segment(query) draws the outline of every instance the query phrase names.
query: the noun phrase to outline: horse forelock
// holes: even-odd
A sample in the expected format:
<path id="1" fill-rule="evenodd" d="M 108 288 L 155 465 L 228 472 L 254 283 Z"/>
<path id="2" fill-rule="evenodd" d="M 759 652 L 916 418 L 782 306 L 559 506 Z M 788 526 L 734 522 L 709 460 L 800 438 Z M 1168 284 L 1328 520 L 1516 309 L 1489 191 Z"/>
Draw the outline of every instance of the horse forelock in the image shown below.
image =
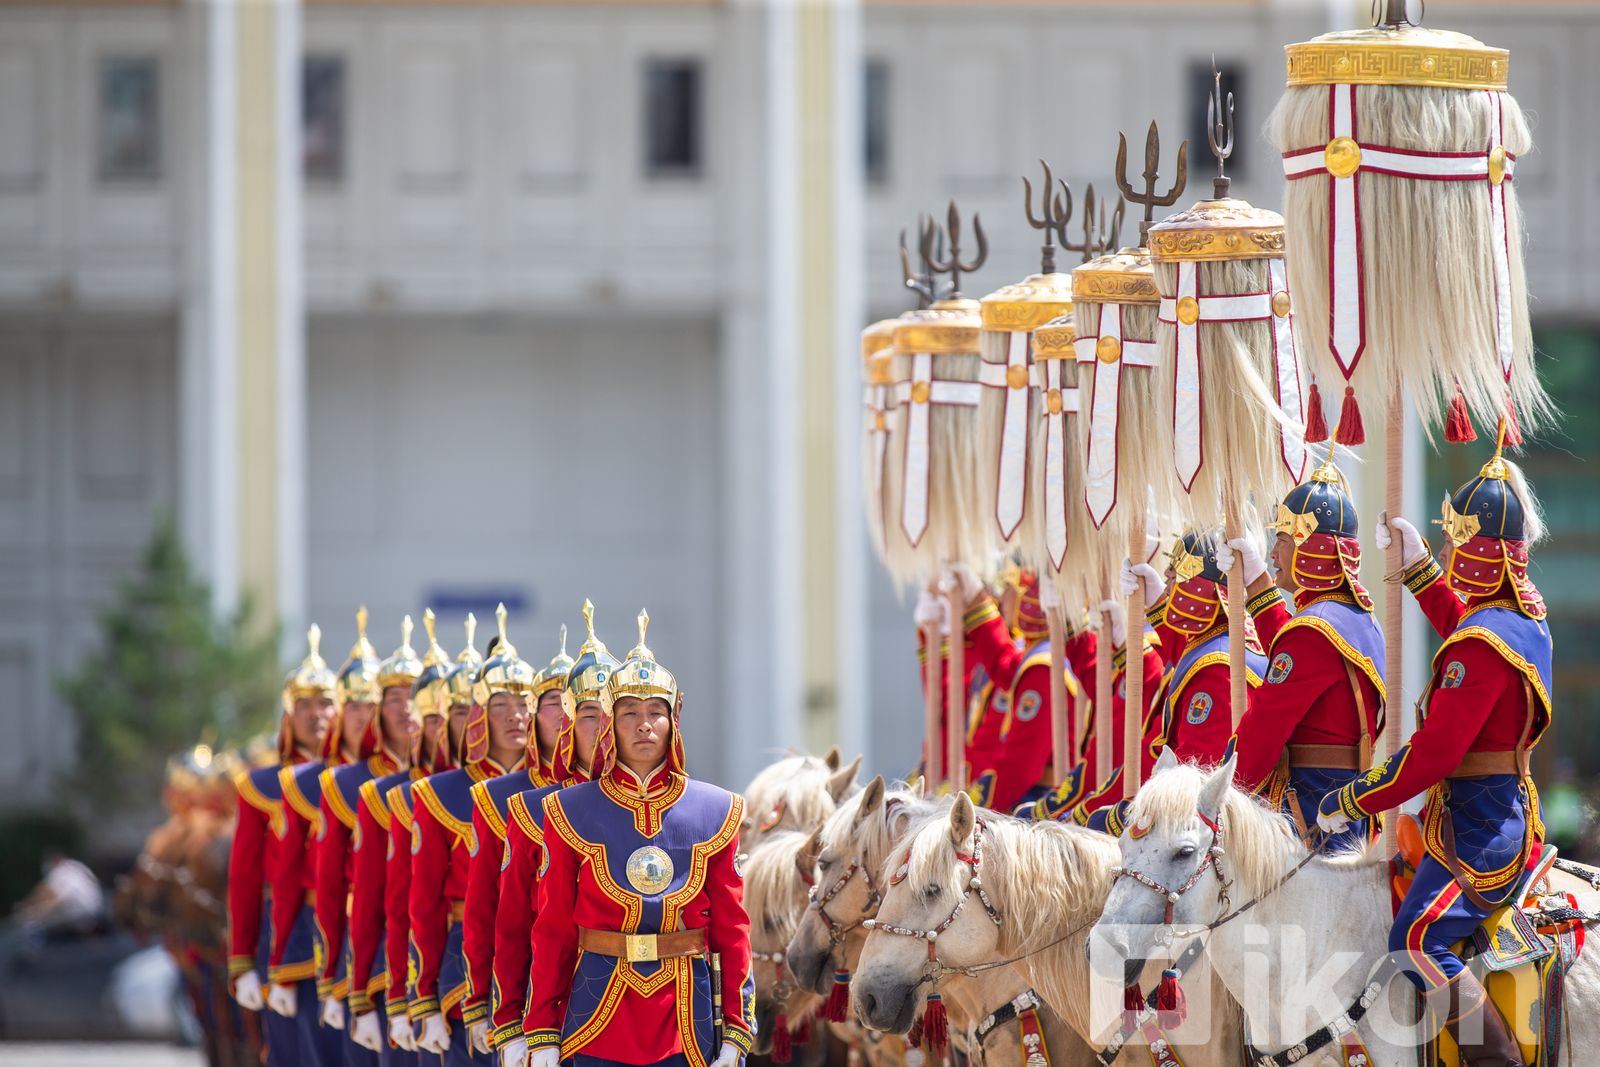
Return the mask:
<path id="1" fill-rule="evenodd" d="M 759 823 L 781 799 L 794 825 L 801 828 L 813 828 L 820 825 L 835 809 L 835 803 L 827 788 L 833 771 L 823 759 L 814 756 L 790 755 L 776 761 L 758 772 L 743 792 L 750 802 L 749 816 Z"/>
<path id="2" fill-rule="evenodd" d="M 950 802 L 928 801 L 909 789 L 896 788 L 886 792 L 879 810 L 873 816 L 857 822 L 857 816 L 868 791 L 859 792 L 841 804 L 825 822 L 819 839 L 822 853 L 840 862 L 848 862 L 859 855 L 871 867 L 874 878 L 881 874 L 896 841 L 893 824 L 901 818 L 908 818 L 908 834 L 931 814 Z"/>

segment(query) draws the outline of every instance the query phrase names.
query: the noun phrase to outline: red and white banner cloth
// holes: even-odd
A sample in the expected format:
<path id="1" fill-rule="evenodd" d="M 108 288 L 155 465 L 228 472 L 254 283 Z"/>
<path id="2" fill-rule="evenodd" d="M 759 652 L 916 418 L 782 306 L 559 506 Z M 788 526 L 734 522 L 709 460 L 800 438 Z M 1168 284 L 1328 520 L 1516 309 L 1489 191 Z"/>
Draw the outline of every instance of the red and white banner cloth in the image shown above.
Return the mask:
<path id="1" fill-rule="evenodd" d="M 1512 180 L 1516 157 L 1503 148 L 1504 93 L 1485 89 L 1492 99 L 1491 126 L 1486 147 L 1480 152 L 1429 152 L 1395 148 L 1362 142 L 1357 128 L 1357 85 L 1336 84 L 1328 86 L 1328 144 L 1286 152 L 1282 159 L 1287 180 L 1298 180 L 1326 174 L 1329 178 L 1330 348 L 1348 381 L 1364 353 L 1366 339 L 1363 244 L 1361 234 L 1361 173 L 1369 173 L 1429 181 L 1483 181 L 1491 213 L 1496 341 L 1502 372 L 1509 381 L 1513 349 L 1510 254 L 1504 182 Z M 1397 225 L 1400 220 L 1379 220 L 1382 225 Z"/>
<path id="2" fill-rule="evenodd" d="M 913 548 L 919 544 L 928 527 L 931 469 L 929 416 L 932 405 L 977 407 L 983 386 L 980 382 L 939 379 L 933 377 L 933 356 L 928 353 L 917 353 L 911 356 L 911 375 L 909 380 L 896 383 L 894 396 L 897 403 L 903 405 L 906 424 L 905 456 L 900 519 L 902 531 Z"/>
<path id="3" fill-rule="evenodd" d="M 1068 541 L 1067 509 L 1070 505 L 1065 466 L 1067 450 L 1070 446 L 1065 416 L 1080 411 L 1079 388 L 1065 385 L 1065 372 L 1070 363 L 1063 358 L 1037 360 L 1032 367 L 1033 386 L 1039 393 L 1039 417 L 1044 426 L 1044 480 L 1043 493 L 1045 548 L 1054 569 L 1059 572 L 1062 568 Z"/>
<path id="4" fill-rule="evenodd" d="M 1080 337 L 1074 342 L 1077 363 L 1094 366 L 1088 409 L 1089 420 L 1085 461 L 1085 501 L 1095 528 L 1102 527 L 1116 503 L 1119 454 L 1118 430 L 1123 367 L 1154 368 L 1158 351 L 1155 342 L 1126 339 L 1123 335 L 1123 305 L 1108 303 L 1101 306 L 1099 337 Z"/>
<path id="5" fill-rule="evenodd" d="M 872 503 L 879 511 L 879 525 L 880 537 L 886 537 L 887 519 L 883 497 L 883 485 L 886 469 L 887 447 L 892 420 L 898 412 L 899 405 L 895 397 L 895 387 L 890 384 L 867 384 L 863 391 L 863 404 L 865 411 L 865 428 L 867 443 L 871 458 Z"/>
<path id="6" fill-rule="evenodd" d="M 980 381 L 983 386 L 1005 390 L 999 445 L 996 496 L 993 503 L 995 520 L 1002 539 L 1009 542 L 1015 534 L 1023 518 L 1028 462 L 1028 398 L 1029 368 L 1032 362 L 1030 333 L 1010 331 L 1007 335 L 1006 361 L 1002 363 L 985 361 L 980 369 Z"/>
<path id="7" fill-rule="evenodd" d="M 1284 465 L 1297 484 L 1303 479 L 1308 458 L 1304 442 L 1305 398 L 1294 341 L 1285 266 L 1281 259 L 1268 259 L 1269 291 L 1199 296 L 1196 261 L 1179 261 L 1176 296 L 1161 298 L 1159 320 L 1176 327 L 1176 347 L 1174 373 L 1174 465 L 1183 490 L 1189 492 L 1204 461 L 1200 323 L 1265 321 L 1272 327 L 1276 400 L 1293 427 L 1280 425 L 1280 454 Z"/>

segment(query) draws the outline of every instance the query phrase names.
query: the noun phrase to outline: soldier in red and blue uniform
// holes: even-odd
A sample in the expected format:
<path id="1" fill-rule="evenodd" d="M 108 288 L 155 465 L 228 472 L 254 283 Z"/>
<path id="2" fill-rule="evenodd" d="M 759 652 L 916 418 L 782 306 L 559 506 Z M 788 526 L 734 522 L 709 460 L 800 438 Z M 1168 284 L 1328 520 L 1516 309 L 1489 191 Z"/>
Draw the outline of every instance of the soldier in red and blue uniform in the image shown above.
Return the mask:
<path id="1" fill-rule="evenodd" d="M 272 905 L 273 947 L 269 968 L 268 1006 L 277 1013 L 295 1019 L 304 1063 L 336 1067 L 343 1063 L 343 1030 L 322 1026 L 316 980 L 327 954 L 326 944 L 315 929 L 316 867 L 313 846 L 320 828 L 321 776 L 324 770 L 362 761 L 377 750 L 376 706 L 368 681 L 376 676 L 377 655 L 366 636 L 367 609 L 357 611 L 358 640 L 338 674 L 335 689 L 338 706 L 324 740 L 322 761 L 283 768 L 279 776 L 284 805 L 278 877 L 274 884 Z"/>
<path id="2" fill-rule="evenodd" d="M 453 1065 L 493 1064 L 493 1057 L 473 1047 L 466 1029 L 487 1018 L 487 1003 L 476 1004 L 470 1014 L 464 1009 L 470 992 L 462 944 L 467 879 L 473 843 L 471 788 L 475 783 L 522 768 L 528 744 L 529 720 L 528 697 L 532 690 L 536 671 L 517 654 L 506 635 L 506 609 L 498 607 L 499 639 L 473 681 L 471 710 L 456 755 L 458 767 L 417 781 L 412 787 L 413 809 L 411 855 L 408 1010 L 418 1029 L 417 1048 Z M 452 1021 L 460 1032 L 451 1037 Z"/>
<path id="3" fill-rule="evenodd" d="M 370 996 L 382 992 L 385 975 L 370 976 L 370 957 L 358 971 L 352 967 L 353 937 L 347 937 L 347 927 L 376 925 L 381 921 L 377 910 L 355 909 L 353 888 L 362 790 L 371 781 L 409 768 L 419 728 L 412 711 L 411 689 L 423 666 L 410 644 L 412 621 L 408 614 L 402 621 L 402 645 L 369 676 L 365 666 L 346 683 L 353 692 L 359 687 L 367 690 L 362 695 L 379 707 L 375 720 L 381 741 L 377 752 L 362 761 L 323 771 L 321 778 L 321 830 L 316 847 L 316 916 L 319 935 L 328 952 L 317 980 L 326 1025 L 344 1030 L 348 1013 L 351 1035 L 346 1047 L 346 1067 L 377 1067 L 379 1029 Z M 368 1016 L 358 1040 L 353 1027 L 357 1016 Z"/>
<path id="4" fill-rule="evenodd" d="M 313 624 L 308 633 L 309 654 L 284 683 L 275 761 L 240 774 L 235 780 L 239 796 L 237 823 L 230 853 L 227 911 L 229 946 L 228 969 L 237 1002 L 245 1009 L 260 1012 L 265 1006 L 262 982 L 272 950 L 270 916 L 271 888 L 278 875 L 278 840 L 284 818 L 280 770 L 317 762 L 333 710 L 335 677 L 319 653 L 320 628 Z M 269 1011 L 262 1018 L 269 1067 L 298 1067 L 301 1063 L 298 1036 L 293 1020 Z"/>
<path id="5" fill-rule="evenodd" d="M 413 699 L 423 719 L 423 743 L 418 755 L 416 774 L 385 785 L 383 794 L 389 813 L 388 845 L 383 886 L 384 950 L 386 959 L 396 961 L 389 971 L 385 1009 L 389 1022 L 389 1042 L 398 1058 L 396 1067 L 414 1067 L 418 1059 L 415 1030 L 409 1012 L 409 965 L 397 962 L 408 960 L 410 924 L 411 847 L 414 825 L 412 788 L 417 778 L 452 770 L 470 714 L 472 684 L 483 661 L 474 644 L 476 618 L 470 612 L 466 618 L 466 645 L 452 665 L 430 631 L 430 648 L 423 672 L 413 689 Z"/>
<path id="6" fill-rule="evenodd" d="M 537 909 L 537 877 L 544 850 L 543 800 L 552 790 L 589 781 L 596 744 L 606 716 L 601 701 L 605 683 L 619 663 L 594 633 L 592 605 L 586 599 L 583 610 L 589 635 L 563 681 L 562 698 L 567 723 L 557 741 L 553 771 L 560 784 L 537 787 L 512 796 L 507 805 L 506 829 L 494 934 L 495 943 L 490 1004 L 494 1046 L 500 1055 L 501 1067 L 522 1067 L 528 1054 L 524 1028 L 532 954 L 532 929 Z"/>
<path id="7" fill-rule="evenodd" d="M 1542 537 L 1544 524 L 1520 471 L 1497 450 L 1478 475 L 1445 499 L 1442 522 L 1447 542 L 1446 564 L 1442 569 L 1413 525 L 1398 517 L 1380 519 L 1378 546 L 1400 540 L 1404 582 L 1443 641 L 1419 707 L 1421 722 L 1411 739 L 1381 764 L 1322 799 L 1318 822 L 1330 834 L 1428 791 L 1423 817 L 1424 856 L 1399 907 L 1390 937 L 1390 952 L 1407 962 L 1406 972 L 1462 1047 L 1464 1061 L 1477 1065 L 1522 1063 L 1516 1039 L 1474 975 L 1451 948 L 1516 891 L 1529 856 L 1544 840 L 1537 795 L 1529 773 L 1529 753 L 1551 721 L 1551 643 L 1542 597 L 1527 575 L 1528 547 Z"/>
<path id="8" fill-rule="evenodd" d="M 1355 506 L 1341 471 L 1326 462 L 1286 495 L 1278 508 L 1271 556 L 1277 572 L 1276 586 L 1253 540 L 1242 537 L 1217 546 L 1218 565 L 1226 574 L 1238 552 L 1247 584 L 1248 610 L 1267 648 L 1268 668 L 1237 730 L 1237 781 L 1245 788 L 1259 791 L 1282 809 L 1309 843 L 1321 797 L 1352 781 L 1370 762 L 1371 740 L 1380 733 L 1384 701 L 1384 636 L 1373 614 L 1373 602 L 1359 581 L 1360 547 Z M 1319 845 L 1326 849 L 1359 849 L 1367 837 L 1369 825 L 1363 819 Z M 1292 614 L 1279 589 L 1295 597 Z"/>
<path id="9" fill-rule="evenodd" d="M 531 1067 L 552 1067 L 569 1058 L 579 1067 L 664 1064 L 673 1067 L 739 1067 L 752 1044 L 754 1001 L 748 926 L 737 856 L 743 801 L 727 791 L 689 778 L 685 768 L 678 682 L 644 644 L 647 615 L 640 614 L 640 642 L 607 681 L 602 700 L 610 719 L 597 744 L 595 780 L 551 793 L 543 799 L 545 846 L 534 929 L 530 1005 L 525 1028 Z"/>
<path id="10" fill-rule="evenodd" d="M 566 627 L 561 627 L 559 653 L 535 675 L 531 694 L 534 704 L 523 767 L 474 784 L 471 791 L 474 844 L 469 865 L 463 925 L 463 946 L 469 990 L 462 1012 L 475 1020 L 468 1026 L 468 1039 L 479 1054 L 489 1054 L 497 1047 L 492 1039 L 491 1000 L 497 912 L 506 835 L 508 802 L 519 793 L 558 784 L 553 776 L 557 747 L 566 719 L 561 692 L 574 661 L 566 652 Z"/>

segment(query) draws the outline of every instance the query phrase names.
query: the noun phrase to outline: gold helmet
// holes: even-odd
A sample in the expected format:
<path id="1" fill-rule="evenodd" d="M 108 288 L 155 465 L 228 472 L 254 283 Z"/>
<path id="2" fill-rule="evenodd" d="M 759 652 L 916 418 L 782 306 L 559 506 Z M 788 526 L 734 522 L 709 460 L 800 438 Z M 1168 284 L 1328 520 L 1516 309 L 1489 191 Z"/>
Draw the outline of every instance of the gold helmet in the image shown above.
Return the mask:
<path id="1" fill-rule="evenodd" d="M 569 673 L 574 665 L 574 660 L 566 653 L 567 628 L 563 623 L 559 632 L 559 651 L 546 667 L 536 674 L 533 693 L 536 699 L 547 693 L 564 687 Z"/>
<path id="2" fill-rule="evenodd" d="M 363 605 L 357 612 L 358 638 L 346 661 L 339 670 L 336 689 L 337 702 L 340 706 L 355 701 L 377 703 L 381 700 L 381 689 L 378 683 L 379 659 L 366 634 L 368 615 L 367 609 Z"/>
<path id="3" fill-rule="evenodd" d="M 666 702 L 671 720 L 671 735 L 668 754 L 668 765 L 674 772 L 685 773 L 686 767 L 679 717 L 682 695 L 675 676 L 658 661 L 645 642 L 649 618 L 647 611 L 642 609 L 638 617 L 639 641 L 612 673 L 606 682 L 600 700 L 609 721 L 603 732 L 596 755 L 596 763 L 602 774 L 608 774 L 617 761 L 614 708 L 617 701 L 625 697 L 644 699 L 658 698 Z"/>
<path id="4" fill-rule="evenodd" d="M 419 719 L 431 716 L 444 716 L 448 714 L 450 699 L 450 676 L 453 666 L 448 655 L 438 643 L 436 633 L 436 615 L 430 607 L 424 611 L 424 625 L 428 638 L 428 647 L 419 671 L 413 683 L 412 694 L 414 708 Z"/>
<path id="5" fill-rule="evenodd" d="M 282 692 L 282 703 L 285 714 L 291 713 L 296 699 L 320 696 L 334 697 L 337 681 L 336 677 L 320 653 L 321 629 L 314 622 L 307 631 L 308 653 L 299 666 L 287 676 Z"/>
<path id="6" fill-rule="evenodd" d="M 564 680 L 563 705 L 569 718 L 575 716 L 578 705 L 589 700 L 600 701 L 605 684 L 619 663 L 595 633 L 593 618 L 594 612 L 592 602 L 586 599 L 582 611 L 586 626 L 587 636 L 576 660 L 572 663 Z"/>
<path id="7" fill-rule="evenodd" d="M 470 705 L 473 701 L 473 684 L 478 672 L 484 661 L 475 646 L 476 619 L 474 614 L 469 612 L 465 621 L 466 645 L 456 658 L 454 669 L 448 674 L 448 699 L 441 708 L 447 714 L 450 707 L 457 704 Z"/>
<path id="8" fill-rule="evenodd" d="M 389 657 L 381 663 L 378 670 L 378 683 L 380 690 L 395 686 L 412 687 L 422 673 L 423 664 L 410 644 L 413 630 L 412 618 L 408 613 L 402 620 L 402 643 Z"/>
<path id="9" fill-rule="evenodd" d="M 493 656 L 486 661 L 478 671 L 472 687 L 472 702 L 486 708 L 492 696 L 501 693 L 515 693 L 528 694 L 534 691 L 537 674 L 532 666 L 522 659 L 506 635 L 507 610 L 502 602 L 496 612 L 499 631 L 499 640 Z"/>

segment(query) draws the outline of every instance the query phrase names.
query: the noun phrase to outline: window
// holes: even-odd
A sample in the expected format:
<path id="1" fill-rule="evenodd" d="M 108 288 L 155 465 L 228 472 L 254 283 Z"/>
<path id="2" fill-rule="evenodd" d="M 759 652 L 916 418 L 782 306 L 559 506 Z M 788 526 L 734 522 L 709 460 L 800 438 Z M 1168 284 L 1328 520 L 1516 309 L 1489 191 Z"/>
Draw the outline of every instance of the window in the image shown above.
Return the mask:
<path id="1" fill-rule="evenodd" d="M 646 61 L 644 82 L 645 162 L 647 177 L 654 178 L 695 177 L 701 172 L 703 152 L 702 119 L 702 63 L 696 58 L 657 58 Z"/>
<path id="2" fill-rule="evenodd" d="M 161 177 L 160 67 L 157 57 L 147 56 L 107 56 L 100 61 L 98 75 L 97 142 L 97 170 L 101 182 L 153 182 Z"/>
<path id="3" fill-rule="evenodd" d="M 345 57 L 334 55 L 307 55 L 302 62 L 302 170 L 305 181 L 336 182 L 344 178 L 346 137 Z"/>
<path id="4" fill-rule="evenodd" d="M 864 170 L 865 180 L 872 184 L 884 184 L 888 179 L 888 144 L 890 109 L 889 94 L 890 69 L 888 61 L 881 58 L 873 58 L 866 61 L 863 80 L 863 104 Z"/>
<path id="5" fill-rule="evenodd" d="M 1198 169 L 1191 165 L 1191 179 L 1197 177 L 1207 181 L 1215 172 L 1215 162 L 1209 151 L 1207 136 L 1207 102 L 1214 85 L 1212 64 L 1208 61 L 1189 63 L 1187 103 L 1189 120 L 1187 128 L 1191 164 L 1200 163 Z M 1227 162 L 1225 173 L 1231 178 L 1242 180 L 1248 176 L 1248 159 L 1254 139 L 1252 120 L 1247 112 L 1243 70 L 1240 65 L 1218 63 L 1215 69 L 1220 72 L 1224 106 L 1229 92 L 1234 94 L 1233 128 L 1235 132 L 1233 151 Z M 1207 183 L 1202 190 L 1204 195 L 1210 196 L 1210 187 Z"/>

